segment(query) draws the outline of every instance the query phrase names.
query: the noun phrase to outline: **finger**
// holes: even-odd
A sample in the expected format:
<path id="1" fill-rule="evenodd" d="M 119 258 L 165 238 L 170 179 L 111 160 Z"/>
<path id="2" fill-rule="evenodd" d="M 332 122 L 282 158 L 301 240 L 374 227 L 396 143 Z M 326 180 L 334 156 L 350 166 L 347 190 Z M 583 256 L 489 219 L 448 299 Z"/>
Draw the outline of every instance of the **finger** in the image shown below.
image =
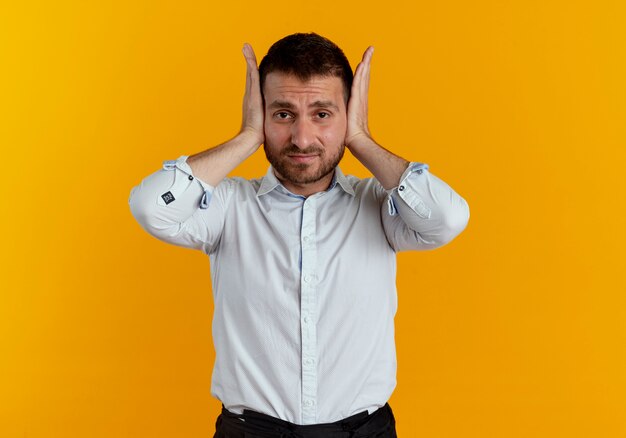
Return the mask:
<path id="1" fill-rule="evenodd" d="M 371 58 L 374 50 L 374 46 L 369 46 L 363 54 L 361 62 L 358 64 L 354 74 L 354 78 L 357 83 L 360 84 L 365 80 L 369 78 L 368 74 L 370 66 Z"/>
<path id="2" fill-rule="evenodd" d="M 366 64 L 367 65 L 369 65 L 372 56 L 374 51 L 374 47 L 372 46 L 368 46 L 368 47 L 365 51 L 362 58 L 362 62 Z"/>
<path id="3" fill-rule="evenodd" d="M 369 86 L 369 75 L 370 65 L 372 54 L 374 49 L 373 46 L 369 46 L 365 51 L 355 73 L 354 82 L 358 88 L 358 92 L 362 101 L 367 102 L 367 93 Z"/>
<path id="4" fill-rule="evenodd" d="M 251 46 L 247 43 L 245 43 L 242 50 L 247 63 L 248 72 L 250 73 L 253 78 L 255 75 L 256 72 L 258 77 L 258 70 L 256 57 L 254 51 Z"/>
<path id="5" fill-rule="evenodd" d="M 244 43 L 244 45 L 242 51 L 247 61 L 249 61 L 252 65 L 257 66 L 257 62 L 255 54 L 253 49 L 249 43 Z"/>
<path id="6" fill-rule="evenodd" d="M 256 57 L 253 49 L 250 44 L 244 43 L 242 51 L 246 60 L 246 65 L 247 69 L 246 73 L 246 90 L 249 92 L 253 90 L 259 86 L 259 74 L 258 70 Z"/>
<path id="7" fill-rule="evenodd" d="M 246 63 L 246 85 L 245 83 L 246 90 L 246 94 L 248 94 L 251 86 L 251 74 L 250 61 L 249 44 L 245 43 L 244 44 L 242 50 Z"/>
<path id="8" fill-rule="evenodd" d="M 363 72 L 369 65 L 369 64 L 373 50 L 373 46 L 369 46 L 364 53 L 360 62 L 359 63 L 355 72 L 355 76 L 360 75 L 358 74 L 363 74 Z"/>
<path id="9" fill-rule="evenodd" d="M 363 62 L 360 62 L 357 66 L 357 67 L 354 74 L 353 79 L 352 91 L 355 93 L 360 93 L 362 89 L 362 83 L 364 79 L 364 74 L 365 66 Z"/>
<path id="10" fill-rule="evenodd" d="M 369 68 L 370 67 L 371 59 L 373 54 L 374 48 L 373 46 L 369 46 L 365 51 L 362 57 L 362 59 L 357 68 L 357 70 L 361 70 L 365 73 Z M 358 68 L 361 67 L 360 69 Z M 356 71 L 355 74 L 356 76 Z"/>
<path id="11" fill-rule="evenodd" d="M 363 61 L 362 61 L 365 65 L 365 74 L 367 83 L 369 83 L 369 76 L 371 63 L 372 55 L 373 57 L 374 48 L 373 46 L 369 46 L 366 50 L 363 57 Z"/>

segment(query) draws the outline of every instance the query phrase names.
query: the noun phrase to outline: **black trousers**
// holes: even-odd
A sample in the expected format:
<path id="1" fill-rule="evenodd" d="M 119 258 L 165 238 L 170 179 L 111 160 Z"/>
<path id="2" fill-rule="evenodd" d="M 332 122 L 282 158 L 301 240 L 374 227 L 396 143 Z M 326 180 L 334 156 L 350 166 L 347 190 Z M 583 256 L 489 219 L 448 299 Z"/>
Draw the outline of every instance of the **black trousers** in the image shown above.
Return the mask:
<path id="1" fill-rule="evenodd" d="M 216 432 L 213 438 L 397 438 L 393 413 L 389 405 L 385 405 L 369 415 L 366 411 L 336 422 L 311 425 L 298 425 L 263 414 L 254 411 L 246 410 L 240 415 L 232 413 L 222 407 L 222 412 L 218 417 L 216 423 Z"/>

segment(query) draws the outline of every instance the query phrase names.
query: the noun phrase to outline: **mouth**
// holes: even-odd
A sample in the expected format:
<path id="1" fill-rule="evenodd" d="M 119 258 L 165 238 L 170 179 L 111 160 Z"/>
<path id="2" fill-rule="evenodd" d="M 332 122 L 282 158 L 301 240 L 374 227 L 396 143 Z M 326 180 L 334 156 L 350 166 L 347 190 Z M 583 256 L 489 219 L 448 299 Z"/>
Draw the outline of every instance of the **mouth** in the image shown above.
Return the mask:
<path id="1" fill-rule="evenodd" d="M 316 154 L 309 154 L 305 155 L 299 154 L 294 154 L 292 155 L 288 155 L 289 159 L 297 163 L 307 163 L 311 162 L 316 158 L 319 156 Z"/>

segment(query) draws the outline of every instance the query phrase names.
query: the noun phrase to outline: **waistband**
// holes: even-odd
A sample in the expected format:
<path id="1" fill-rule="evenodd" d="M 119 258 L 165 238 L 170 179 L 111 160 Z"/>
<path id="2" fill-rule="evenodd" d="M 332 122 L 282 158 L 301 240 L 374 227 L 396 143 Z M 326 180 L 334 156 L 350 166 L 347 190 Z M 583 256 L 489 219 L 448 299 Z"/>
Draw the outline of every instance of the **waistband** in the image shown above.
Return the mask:
<path id="1" fill-rule="evenodd" d="M 299 425 L 264 414 L 250 410 L 244 410 L 242 414 L 236 414 L 229 411 L 222 405 L 222 421 L 228 427 L 232 427 L 242 432 L 246 432 L 246 436 L 263 438 L 265 437 L 314 438 L 318 437 L 331 438 L 357 437 L 380 430 L 389 430 L 395 423 L 390 407 L 388 403 L 371 414 L 365 411 L 335 422 L 307 425 Z"/>

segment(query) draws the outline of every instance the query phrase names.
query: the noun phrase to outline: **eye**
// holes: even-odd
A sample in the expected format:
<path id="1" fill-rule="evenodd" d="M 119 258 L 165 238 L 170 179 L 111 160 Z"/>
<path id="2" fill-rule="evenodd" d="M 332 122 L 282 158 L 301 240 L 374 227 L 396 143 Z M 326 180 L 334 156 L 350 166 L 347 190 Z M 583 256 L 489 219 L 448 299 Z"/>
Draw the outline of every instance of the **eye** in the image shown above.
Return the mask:
<path id="1" fill-rule="evenodd" d="M 275 113 L 275 116 L 276 118 L 284 120 L 289 118 L 291 117 L 290 113 L 282 111 L 280 112 Z"/>
<path id="2" fill-rule="evenodd" d="M 325 118 L 329 118 L 330 116 L 331 115 L 327 112 L 319 112 L 318 115 L 318 117 L 323 119 Z"/>

